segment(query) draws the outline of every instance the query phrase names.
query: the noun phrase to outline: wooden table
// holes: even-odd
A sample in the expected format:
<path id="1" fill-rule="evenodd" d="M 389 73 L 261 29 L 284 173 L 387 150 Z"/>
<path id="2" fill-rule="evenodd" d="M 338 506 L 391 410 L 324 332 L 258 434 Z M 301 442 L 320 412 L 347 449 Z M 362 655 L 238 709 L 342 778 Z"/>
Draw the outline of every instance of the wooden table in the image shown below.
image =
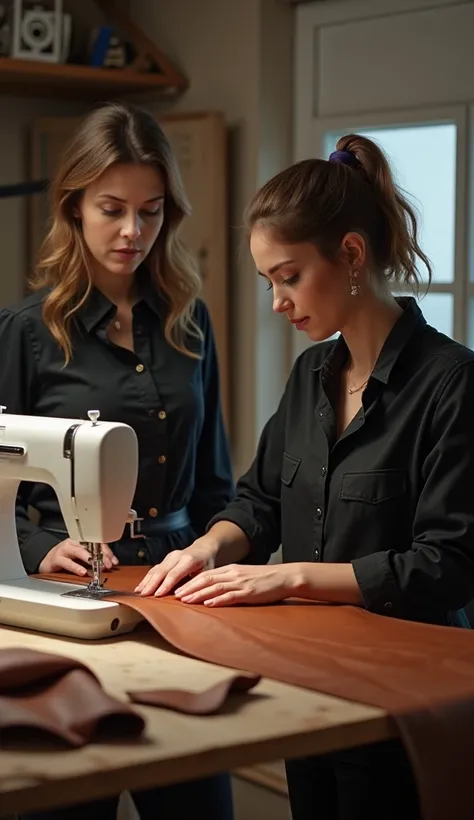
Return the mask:
<path id="1" fill-rule="evenodd" d="M 146 719 L 146 735 L 138 742 L 89 745 L 76 751 L 44 746 L 0 750 L 0 816 L 22 811 L 45 809 L 117 794 L 122 791 L 175 782 L 281 758 L 320 753 L 381 740 L 395 735 L 394 725 L 383 711 L 262 678 L 258 686 L 245 696 L 237 696 L 218 714 L 204 717 L 188 716 L 161 708 L 137 707 Z M 181 655 L 165 642 L 147 625 L 142 624 L 130 635 L 105 641 L 85 642 L 7 628 L 0 628 L 0 648 L 21 646 L 75 657 L 86 663 L 97 675 L 107 691 L 126 701 L 126 690 L 179 686 L 198 691 L 218 682 L 226 672 L 222 668 Z"/>

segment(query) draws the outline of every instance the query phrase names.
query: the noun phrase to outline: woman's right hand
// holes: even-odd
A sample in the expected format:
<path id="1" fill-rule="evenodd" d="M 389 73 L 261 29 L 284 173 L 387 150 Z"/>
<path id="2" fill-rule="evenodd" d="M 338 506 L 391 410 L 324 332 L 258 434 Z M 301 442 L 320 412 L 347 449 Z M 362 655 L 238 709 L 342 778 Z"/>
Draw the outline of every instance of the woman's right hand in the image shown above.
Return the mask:
<path id="1" fill-rule="evenodd" d="M 188 547 L 181 550 L 174 550 L 165 557 L 161 563 L 153 566 L 135 589 L 136 593 L 146 596 L 154 595 L 160 597 L 168 594 L 183 580 L 197 575 L 203 571 L 214 567 L 218 548 L 215 541 L 207 536 L 203 536 Z"/>
<path id="2" fill-rule="evenodd" d="M 90 554 L 86 548 L 79 543 L 68 538 L 58 544 L 50 550 L 41 562 L 38 569 L 38 573 L 52 573 L 65 570 L 75 575 L 84 576 L 88 575 L 88 569 L 84 564 L 90 564 Z M 118 564 L 118 560 L 114 555 L 108 545 L 102 543 L 103 566 L 107 571 Z"/>

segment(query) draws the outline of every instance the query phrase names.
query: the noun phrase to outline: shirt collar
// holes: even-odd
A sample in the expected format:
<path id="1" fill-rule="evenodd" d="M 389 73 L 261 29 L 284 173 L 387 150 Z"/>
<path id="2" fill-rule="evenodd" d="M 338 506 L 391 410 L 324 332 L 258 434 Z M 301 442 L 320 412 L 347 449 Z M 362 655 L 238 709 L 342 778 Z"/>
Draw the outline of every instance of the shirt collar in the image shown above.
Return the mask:
<path id="1" fill-rule="evenodd" d="M 393 327 L 384 344 L 375 365 L 372 376 L 381 382 L 387 384 L 392 370 L 402 352 L 413 336 L 415 332 L 425 327 L 427 323 L 414 297 L 398 297 L 396 301 L 402 307 L 403 312 Z"/>
<path id="2" fill-rule="evenodd" d="M 381 350 L 371 375 L 381 383 L 387 384 L 392 370 L 403 350 L 416 331 L 427 324 L 425 319 L 414 297 L 397 297 L 396 302 L 404 310 L 391 330 Z M 348 357 L 348 348 L 341 334 L 321 365 L 313 369 L 321 372 L 324 378 L 329 378 L 335 374 L 340 372 Z"/>
<path id="3" fill-rule="evenodd" d="M 93 287 L 86 301 L 77 312 L 78 316 L 86 331 L 90 332 L 105 322 L 113 321 L 117 308 L 101 291 Z M 142 265 L 137 272 L 137 287 L 139 298 L 135 306 L 143 302 L 158 316 L 162 320 L 166 306 L 165 302 L 151 281 L 150 272 Z"/>

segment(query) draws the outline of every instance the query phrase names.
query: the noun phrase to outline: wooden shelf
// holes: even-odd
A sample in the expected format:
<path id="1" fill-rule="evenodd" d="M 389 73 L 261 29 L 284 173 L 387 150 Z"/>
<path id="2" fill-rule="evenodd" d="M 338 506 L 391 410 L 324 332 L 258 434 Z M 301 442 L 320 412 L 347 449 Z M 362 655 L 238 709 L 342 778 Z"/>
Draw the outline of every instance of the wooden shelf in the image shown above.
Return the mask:
<path id="1" fill-rule="evenodd" d="M 129 69 L 109 69 L 92 67 L 87 65 L 57 64 L 0 57 L 0 94 L 14 94 L 19 96 L 84 98 L 98 99 L 106 95 L 122 95 L 147 92 L 156 92 L 171 95 L 181 92 L 187 87 L 186 81 L 178 75 L 172 79 L 167 74 L 139 72 Z"/>
<path id="2" fill-rule="evenodd" d="M 115 0 L 94 0 L 105 19 L 125 35 L 126 39 L 135 46 L 136 56 L 132 64 L 124 69 L 110 69 L 78 64 L 60 64 L 5 57 L 0 57 L 0 95 L 33 96 L 46 98 L 89 99 L 103 99 L 108 96 L 122 96 L 131 94 L 155 92 L 172 96 L 184 91 L 188 86 L 188 81 L 147 35 L 115 4 Z M 155 67 L 158 71 L 149 71 L 150 67 Z"/>

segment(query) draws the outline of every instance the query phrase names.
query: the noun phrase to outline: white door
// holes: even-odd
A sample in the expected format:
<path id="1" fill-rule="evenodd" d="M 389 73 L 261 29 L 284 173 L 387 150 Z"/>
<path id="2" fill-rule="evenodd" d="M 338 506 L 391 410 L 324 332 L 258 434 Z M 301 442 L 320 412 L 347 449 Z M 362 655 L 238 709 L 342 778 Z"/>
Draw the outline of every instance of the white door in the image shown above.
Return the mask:
<path id="1" fill-rule="evenodd" d="M 312 156 L 328 157 L 339 135 L 352 132 L 363 133 L 376 140 L 389 154 L 397 182 L 412 195 L 412 200 L 421 217 L 421 244 L 433 263 L 434 275 L 429 293 L 421 297 L 420 306 L 429 322 L 463 343 L 474 345 L 474 265 L 469 264 L 472 253 L 469 241 L 474 185 L 470 185 L 470 106 L 474 99 L 474 3 L 455 0 L 339 0 L 302 6 L 297 10 L 295 143 L 297 160 Z M 295 333 L 292 346 L 293 358 L 307 346 L 307 340 Z"/>

